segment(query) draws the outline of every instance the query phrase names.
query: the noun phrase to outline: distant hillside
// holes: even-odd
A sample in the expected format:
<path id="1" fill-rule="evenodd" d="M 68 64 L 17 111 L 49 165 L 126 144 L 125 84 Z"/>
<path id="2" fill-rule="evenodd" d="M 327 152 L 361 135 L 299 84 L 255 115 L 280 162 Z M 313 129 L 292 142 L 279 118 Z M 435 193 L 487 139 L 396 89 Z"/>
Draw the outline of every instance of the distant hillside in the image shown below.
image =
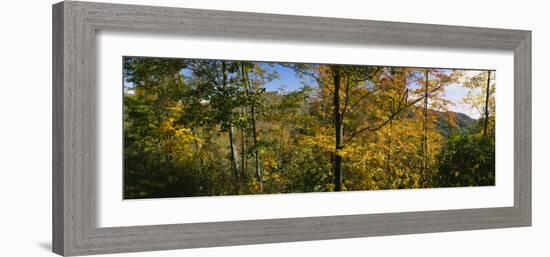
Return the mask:
<path id="1" fill-rule="evenodd" d="M 477 120 L 472 118 L 467 115 L 463 113 L 453 112 L 450 111 L 446 112 L 437 112 L 438 119 L 437 124 L 438 128 L 443 135 L 447 138 L 454 132 L 466 132 L 473 128 L 473 126 Z"/>

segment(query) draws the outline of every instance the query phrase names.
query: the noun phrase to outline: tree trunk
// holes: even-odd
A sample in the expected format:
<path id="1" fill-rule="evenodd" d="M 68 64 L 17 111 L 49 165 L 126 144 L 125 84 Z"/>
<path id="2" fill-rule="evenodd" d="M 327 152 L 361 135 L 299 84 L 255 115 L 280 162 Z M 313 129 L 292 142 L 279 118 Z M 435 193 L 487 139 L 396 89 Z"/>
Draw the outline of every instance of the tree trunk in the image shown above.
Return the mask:
<path id="1" fill-rule="evenodd" d="M 394 175 L 392 167 L 392 153 L 393 145 L 392 147 L 393 139 L 392 141 L 393 131 L 393 118 L 391 119 L 389 123 L 389 131 L 387 141 L 388 139 L 388 151 L 386 161 L 386 169 L 389 174 L 391 174 L 392 179 L 394 179 Z M 391 107 L 392 112 L 394 112 L 395 105 L 393 100 L 392 98 Z"/>
<path id="2" fill-rule="evenodd" d="M 487 134 L 488 125 L 489 117 L 489 105 L 490 87 L 490 82 L 491 72 L 489 69 L 488 73 L 486 90 L 485 107 L 484 124 L 483 135 L 486 136 Z"/>
<path id="3" fill-rule="evenodd" d="M 233 125 L 231 123 L 229 131 L 230 147 L 231 155 L 232 167 L 232 171 L 234 175 L 237 180 L 239 177 L 239 172 L 238 174 L 239 168 L 237 158 L 238 155 L 235 138 L 235 130 Z"/>
<path id="4" fill-rule="evenodd" d="M 426 68 L 425 75 L 425 79 L 424 106 L 424 111 L 423 132 L 423 180 L 425 180 L 421 182 L 425 183 L 427 178 L 428 154 L 428 144 L 427 142 L 428 138 L 427 134 L 428 128 L 428 97 L 429 91 L 428 84 L 429 74 L 427 69 Z"/>
<path id="5" fill-rule="evenodd" d="M 341 75 L 339 70 L 333 68 L 333 78 L 334 88 L 333 99 L 334 115 L 335 139 L 335 144 L 334 167 L 334 182 L 335 186 L 334 191 L 341 191 L 342 183 L 342 157 L 340 152 L 343 148 L 343 127 L 340 110 L 340 91 Z"/>
<path id="6" fill-rule="evenodd" d="M 255 111 L 254 105 L 252 105 L 251 110 L 252 133 L 253 139 L 254 148 L 255 162 L 255 167 L 256 175 L 258 179 L 260 186 L 260 191 L 263 191 L 262 177 L 261 166 L 258 145 L 257 140 L 258 142 L 256 126 Z"/>
<path id="7" fill-rule="evenodd" d="M 255 112 L 255 105 L 253 102 L 250 107 L 251 122 L 252 128 L 253 145 L 254 149 L 255 163 L 255 171 L 260 187 L 260 191 L 264 191 L 263 190 L 261 163 L 259 154 L 258 143 Z M 241 62 L 241 70 L 243 79 L 246 85 L 247 96 L 249 96 L 250 84 L 247 71 L 245 67 L 244 63 Z"/>
<path id="8" fill-rule="evenodd" d="M 247 158 L 246 154 L 247 143 L 245 131 L 245 127 L 241 128 L 241 150 L 240 148 L 241 154 L 241 165 L 242 169 L 241 170 L 241 175 L 243 179 L 247 177 Z M 246 112 L 245 111 L 245 107 L 242 107 L 241 111 L 241 115 L 244 116 Z"/>
<path id="9" fill-rule="evenodd" d="M 280 165 L 279 169 L 284 172 L 285 172 L 285 166 L 286 162 L 285 157 L 285 150 L 284 139 L 284 135 L 285 125 L 281 126 L 280 141 L 280 145 L 279 154 L 280 162 L 279 160 Z"/>
<path id="10" fill-rule="evenodd" d="M 238 169 L 239 171 L 239 165 L 237 160 L 238 152 L 236 145 L 235 136 L 234 126 L 230 116 L 229 123 L 229 131 L 230 153 L 231 165 L 232 173 L 237 180 L 239 176 Z M 227 83 L 227 75 L 228 71 L 227 70 L 226 64 L 223 60 L 222 63 L 222 68 L 223 78 L 222 85 L 224 89 L 226 89 Z M 229 110 L 230 113 L 233 110 Z"/>

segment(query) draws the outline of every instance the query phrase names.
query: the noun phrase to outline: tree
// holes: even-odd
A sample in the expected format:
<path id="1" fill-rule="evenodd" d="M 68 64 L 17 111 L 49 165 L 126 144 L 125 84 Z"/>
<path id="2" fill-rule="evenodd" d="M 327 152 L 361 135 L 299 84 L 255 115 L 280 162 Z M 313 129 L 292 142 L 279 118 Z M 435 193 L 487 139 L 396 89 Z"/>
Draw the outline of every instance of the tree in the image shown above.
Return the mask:
<path id="1" fill-rule="evenodd" d="M 494 106 L 494 72 L 476 72 L 445 69 L 364 66 L 325 64 L 286 64 L 242 61 L 148 58 L 130 57 L 124 59 L 124 154 L 125 198 L 139 198 L 214 195 L 368 190 L 476 185 L 489 185 L 494 183 Z M 476 120 L 451 112 L 449 106 L 454 103 L 446 96 L 446 88 L 459 84 L 470 90 L 463 102 L 479 109 L 481 118 Z M 292 90 L 273 90 L 272 80 L 278 76 L 278 70 L 299 79 L 300 86 L 294 85 Z"/>
<path id="2" fill-rule="evenodd" d="M 496 84 L 495 72 L 490 71 L 483 71 L 469 72 L 469 76 L 465 76 L 463 85 L 469 90 L 467 96 L 462 100 L 467 104 L 477 111 L 482 119 L 482 128 L 481 133 L 486 136 L 488 135 L 494 137 L 495 121 L 495 98 L 494 96 Z"/>
<path id="3" fill-rule="evenodd" d="M 256 90 L 253 89 L 250 80 L 247 66 L 250 66 L 250 63 L 240 62 L 241 73 L 242 77 L 242 82 L 245 89 L 247 99 L 249 103 L 250 115 L 251 127 L 252 133 L 254 154 L 255 160 L 255 172 L 260 188 L 260 192 L 263 191 L 262 178 L 261 166 L 260 159 L 256 121 L 256 108 L 259 103 Z"/>
<path id="4" fill-rule="evenodd" d="M 487 134 L 488 125 L 489 117 L 489 101 L 491 93 L 490 86 L 491 88 L 491 72 L 489 69 L 487 77 L 487 82 L 485 92 L 486 97 L 485 100 L 484 124 L 483 131 L 483 135 L 486 136 Z"/>
<path id="5" fill-rule="evenodd" d="M 483 186 L 494 185 L 495 177 L 495 149 L 494 141 L 482 135 L 455 135 L 448 140 L 444 150 L 439 156 L 439 171 L 435 179 L 435 186 L 442 187 L 467 186 Z"/>
<path id="6" fill-rule="evenodd" d="M 367 86 L 367 81 L 380 69 L 375 67 L 357 66 L 325 65 L 316 65 L 312 66 L 300 65 L 296 65 L 292 67 L 298 72 L 314 78 L 318 83 L 321 88 L 325 88 L 327 91 L 332 92 L 333 125 L 335 138 L 333 156 L 333 165 L 334 191 L 342 191 L 342 152 L 344 149 L 344 126 L 346 113 L 353 109 L 350 103 L 352 96 L 351 91 L 362 85 Z M 365 98 L 360 96 L 354 104 L 358 104 Z M 364 94 L 368 95 L 369 91 Z"/>

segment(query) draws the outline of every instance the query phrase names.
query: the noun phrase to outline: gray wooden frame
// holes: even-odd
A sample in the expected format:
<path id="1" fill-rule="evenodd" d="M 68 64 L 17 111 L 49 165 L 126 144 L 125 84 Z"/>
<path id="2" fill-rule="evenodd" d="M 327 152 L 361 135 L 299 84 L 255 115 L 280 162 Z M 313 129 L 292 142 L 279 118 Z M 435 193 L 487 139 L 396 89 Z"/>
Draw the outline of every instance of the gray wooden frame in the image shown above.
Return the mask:
<path id="1" fill-rule="evenodd" d="M 234 12 L 66 1 L 53 5 L 53 251 L 62 255 L 80 255 L 185 248 L 205 247 L 358 237 L 526 226 L 531 226 L 531 32 L 527 31 L 342 19 Z M 182 34 L 188 35 L 310 42 L 332 42 L 363 45 L 372 44 L 514 51 L 514 206 L 510 207 L 380 214 L 375 214 L 221 222 L 102 228 L 96 227 L 96 106 L 95 35 L 98 30 L 125 31 Z"/>

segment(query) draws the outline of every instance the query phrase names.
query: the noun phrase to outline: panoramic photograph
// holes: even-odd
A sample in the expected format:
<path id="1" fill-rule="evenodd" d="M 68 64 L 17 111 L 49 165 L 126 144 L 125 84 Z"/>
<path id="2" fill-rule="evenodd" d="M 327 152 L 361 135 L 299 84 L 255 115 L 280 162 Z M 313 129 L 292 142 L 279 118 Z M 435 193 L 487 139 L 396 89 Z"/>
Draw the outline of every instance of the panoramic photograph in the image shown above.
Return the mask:
<path id="1" fill-rule="evenodd" d="M 297 193 L 488 186 L 495 186 L 495 118 L 496 72 L 492 70 L 472 70 L 455 68 L 409 67 L 273 62 L 229 60 L 140 57 L 123 56 L 123 105 L 124 111 L 123 148 L 124 199 Z"/>

